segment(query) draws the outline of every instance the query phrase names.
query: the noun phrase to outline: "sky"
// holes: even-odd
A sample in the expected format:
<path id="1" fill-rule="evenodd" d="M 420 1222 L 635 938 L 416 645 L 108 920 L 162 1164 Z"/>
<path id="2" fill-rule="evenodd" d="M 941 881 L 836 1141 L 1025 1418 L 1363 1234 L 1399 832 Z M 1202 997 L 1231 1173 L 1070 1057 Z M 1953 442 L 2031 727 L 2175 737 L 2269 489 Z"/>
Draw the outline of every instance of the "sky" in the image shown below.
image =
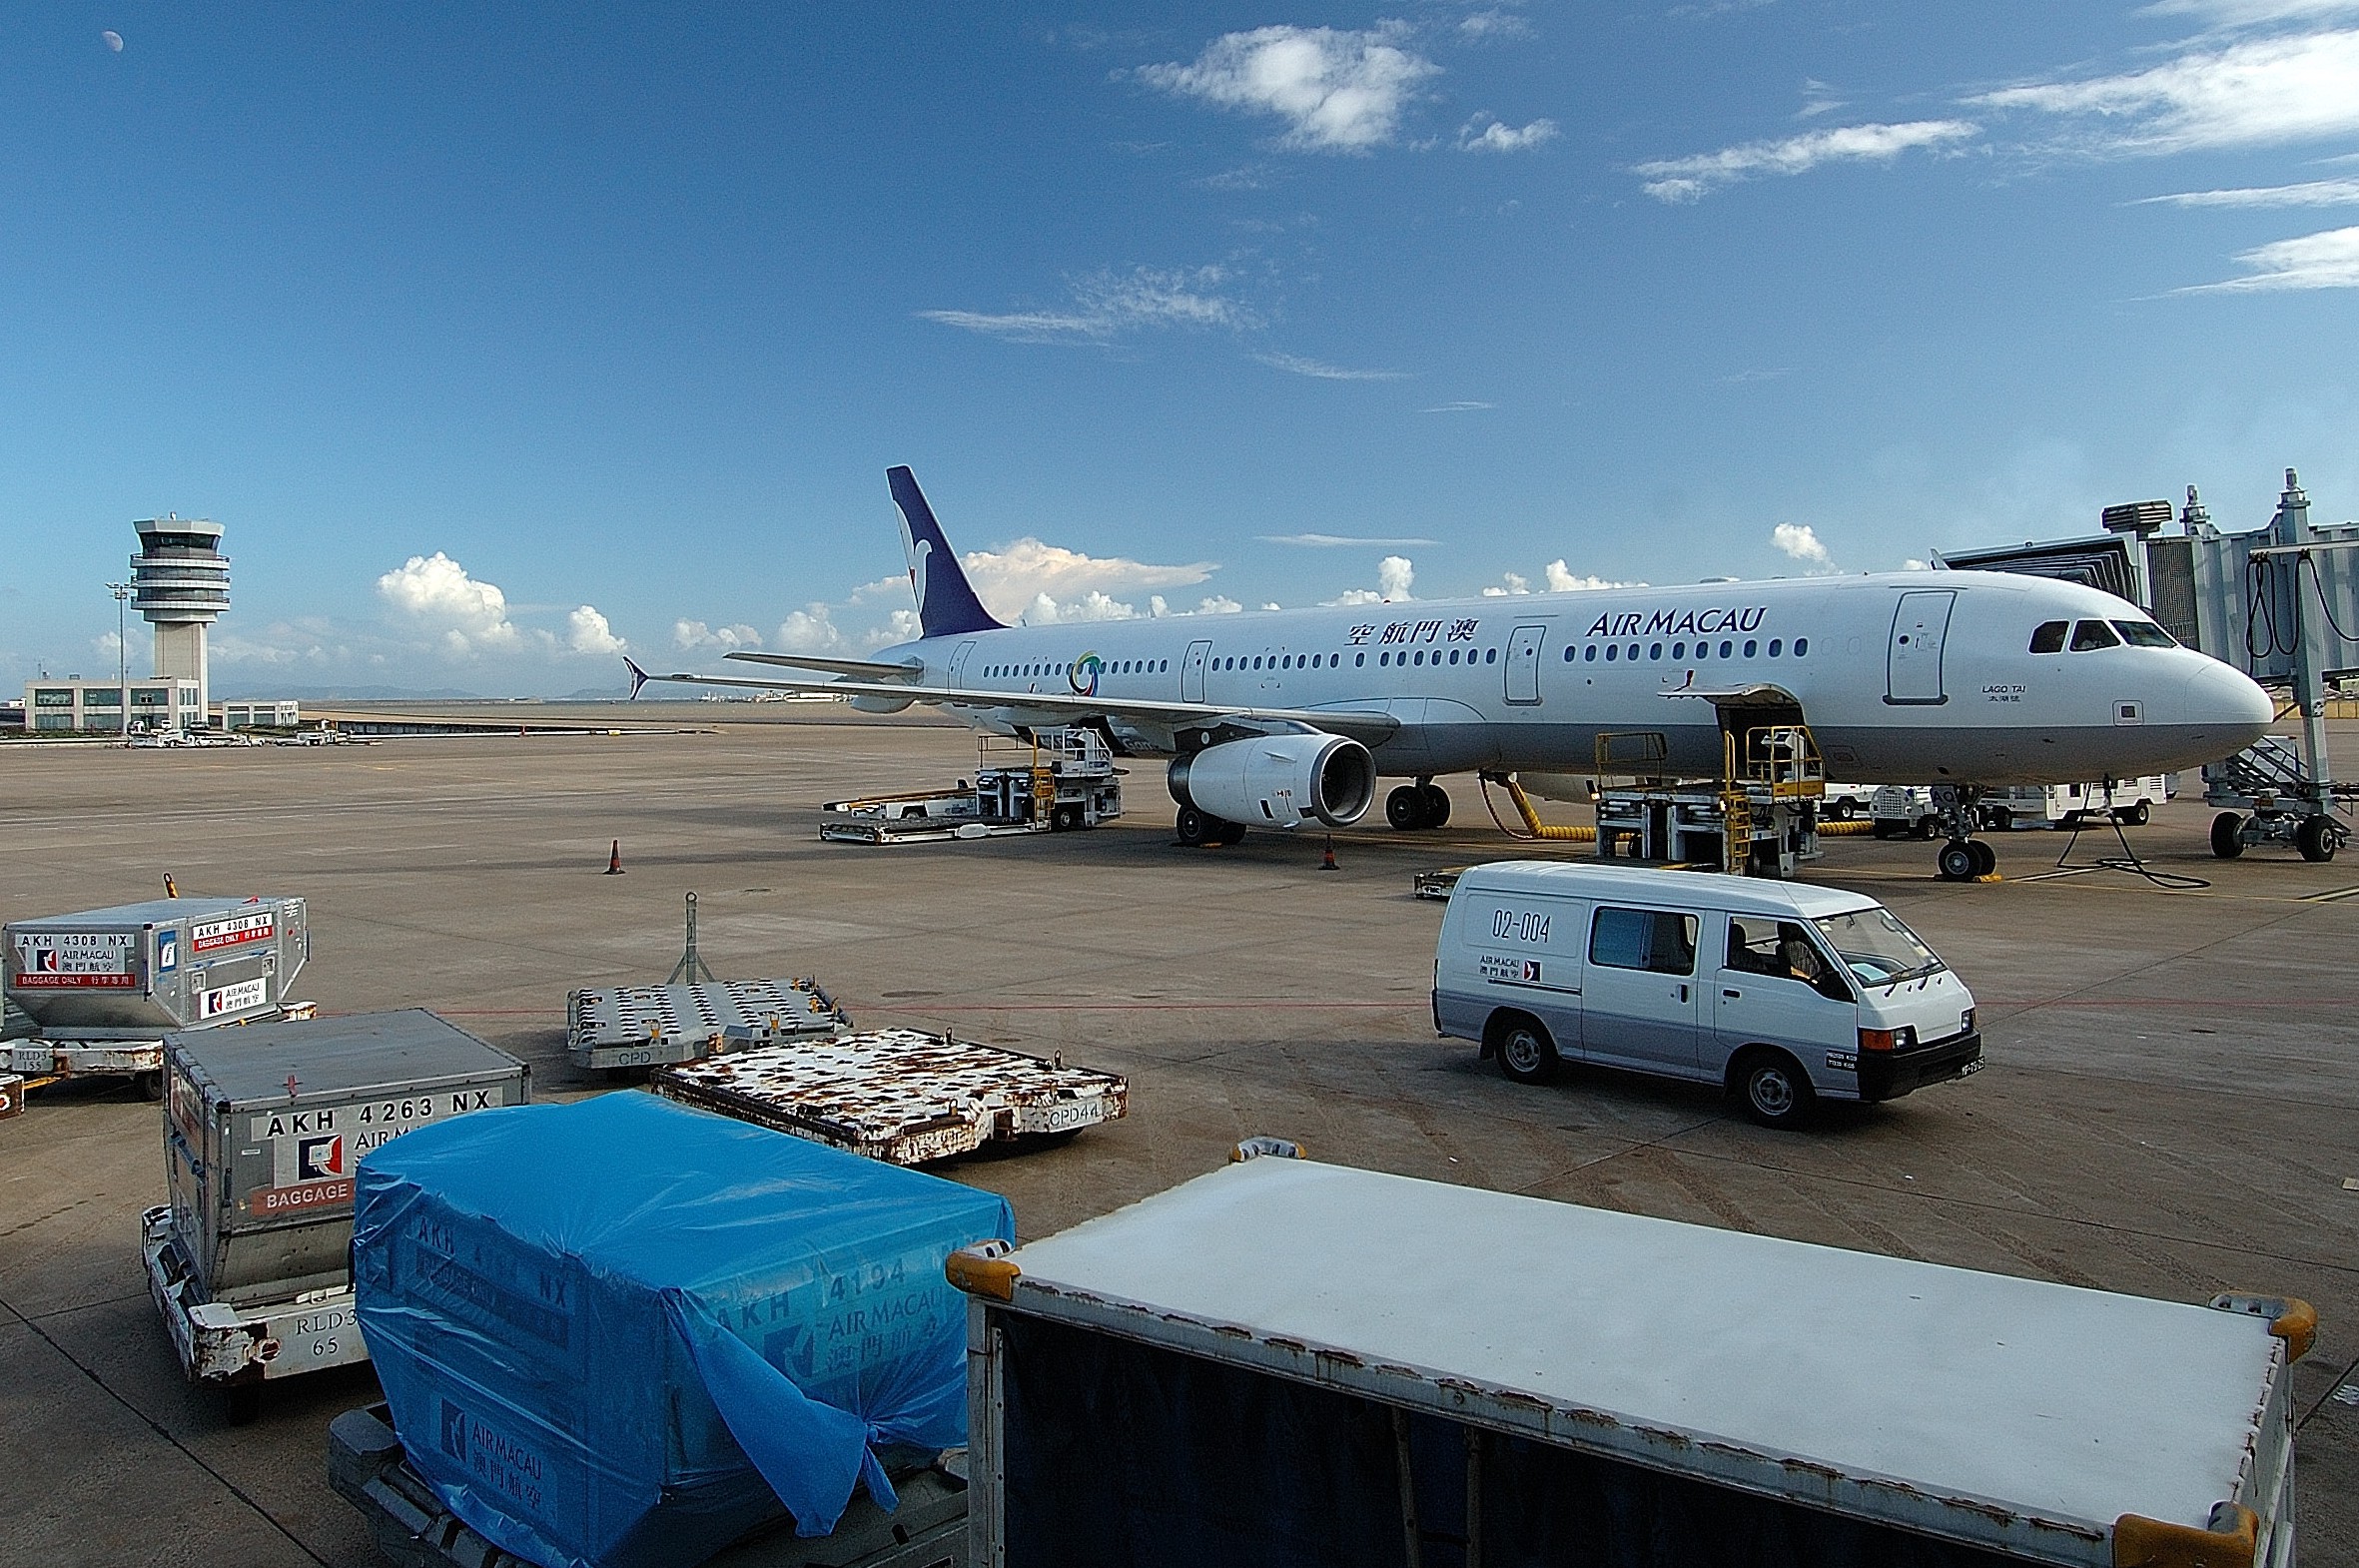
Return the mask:
<path id="1" fill-rule="evenodd" d="M 217 694 L 382 688 L 553 695 L 619 687 L 624 649 L 656 669 L 711 669 L 730 648 L 859 652 L 908 634 L 912 610 L 884 469 L 910 463 L 990 608 L 1035 622 L 1900 567 L 1942 551 L 2092 532 L 2103 504 L 2201 490 L 2220 526 L 2259 527 L 2293 465 L 2324 522 L 2359 514 L 2359 0 L 1987 0 L 1971 7 L 1870 0 L 1102 7 L 198 7 L 0 3 L 0 682 L 116 668 L 114 603 L 138 519 L 172 511 L 225 524 L 234 605 L 213 633 Z"/>

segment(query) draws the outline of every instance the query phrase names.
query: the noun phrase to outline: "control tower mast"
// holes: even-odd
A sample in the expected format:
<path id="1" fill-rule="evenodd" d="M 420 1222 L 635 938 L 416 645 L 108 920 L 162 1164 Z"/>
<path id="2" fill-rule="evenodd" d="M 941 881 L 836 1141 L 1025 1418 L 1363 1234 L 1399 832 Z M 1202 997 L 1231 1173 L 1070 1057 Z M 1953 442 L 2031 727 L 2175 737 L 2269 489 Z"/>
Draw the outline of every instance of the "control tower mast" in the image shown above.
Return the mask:
<path id="1" fill-rule="evenodd" d="M 195 680 L 199 687 L 199 715 L 211 714 L 207 628 L 229 607 L 229 559 L 219 549 L 223 526 L 210 520 L 177 518 L 177 514 L 134 523 L 143 549 L 131 558 L 133 605 L 154 628 L 155 676 Z"/>

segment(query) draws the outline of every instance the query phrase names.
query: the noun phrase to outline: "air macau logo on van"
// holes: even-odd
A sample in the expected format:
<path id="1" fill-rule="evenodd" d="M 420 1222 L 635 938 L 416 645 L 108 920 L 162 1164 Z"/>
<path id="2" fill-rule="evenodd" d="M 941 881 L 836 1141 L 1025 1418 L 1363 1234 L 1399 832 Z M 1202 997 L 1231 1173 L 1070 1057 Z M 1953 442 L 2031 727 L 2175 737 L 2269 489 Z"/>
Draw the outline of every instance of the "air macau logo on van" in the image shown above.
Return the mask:
<path id="1" fill-rule="evenodd" d="M 1104 662 L 1095 651 L 1085 653 L 1074 660 L 1069 670 L 1069 685 L 1076 694 L 1084 696 L 1096 696 L 1099 678 L 1105 667 Z"/>

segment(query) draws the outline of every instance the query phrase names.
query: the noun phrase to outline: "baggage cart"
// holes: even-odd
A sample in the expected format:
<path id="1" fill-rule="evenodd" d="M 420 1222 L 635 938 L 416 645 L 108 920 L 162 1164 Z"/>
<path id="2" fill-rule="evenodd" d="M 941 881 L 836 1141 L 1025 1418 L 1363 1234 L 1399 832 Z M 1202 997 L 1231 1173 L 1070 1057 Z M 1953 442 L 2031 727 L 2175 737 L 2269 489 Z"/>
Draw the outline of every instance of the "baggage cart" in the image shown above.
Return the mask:
<path id="1" fill-rule="evenodd" d="M 847 1015 L 812 978 L 793 980 L 722 981 L 575 990 L 568 997 L 567 1055 L 575 1066 L 591 1070 L 630 1069 L 690 1061 L 719 1052 L 738 1051 L 842 1033 L 851 1025 Z"/>
<path id="2" fill-rule="evenodd" d="M 2297 1300 L 2223 1295 L 2204 1307 L 1948 1267 L 1281 1158 L 1243 1149 L 1228 1168 L 1011 1252 L 988 1246 L 954 1252 L 946 1270 L 969 1294 L 973 1554 L 995 1568 L 1188 1563 L 1334 1565 L 1374 1562 L 1828 1563 L 2278 1565 L 2294 1561 L 2291 1362 L 2310 1347 L 2316 1314 Z"/>
<path id="3" fill-rule="evenodd" d="M 973 1152 L 988 1141 L 1063 1138 L 1121 1117 L 1127 1110 L 1127 1083 L 1122 1077 L 1008 1050 L 906 1029 L 892 1029 L 723 1056 L 657 1071 L 650 1086 L 667 1098 L 897 1165 L 912 1166 Z"/>
<path id="4" fill-rule="evenodd" d="M 528 1099 L 526 1066 L 421 1009 L 171 1035 L 166 1044 L 168 1102 L 164 1136 L 170 1201 L 143 1214 L 143 1260 L 153 1298 L 190 1381 L 228 1390 L 233 1419 L 251 1417 L 263 1382 L 368 1358 L 354 1319 L 350 1256 L 355 1167 L 367 1152 L 416 1127 Z"/>
<path id="5" fill-rule="evenodd" d="M 967 1561 L 967 1484 L 959 1468 L 965 1455 L 953 1453 L 944 1463 L 925 1467 L 887 1466 L 899 1505 L 888 1514 L 864 1493 L 856 1495 L 832 1533 L 822 1537 L 798 1538 L 781 1522 L 706 1559 L 703 1568 L 963 1568 Z M 329 1477 L 333 1488 L 366 1516 L 383 1556 L 398 1568 L 530 1568 L 520 1560 L 499 1550 L 447 1510 L 406 1458 L 385 1404 L 339 1415 L 329 1429 Z"/>

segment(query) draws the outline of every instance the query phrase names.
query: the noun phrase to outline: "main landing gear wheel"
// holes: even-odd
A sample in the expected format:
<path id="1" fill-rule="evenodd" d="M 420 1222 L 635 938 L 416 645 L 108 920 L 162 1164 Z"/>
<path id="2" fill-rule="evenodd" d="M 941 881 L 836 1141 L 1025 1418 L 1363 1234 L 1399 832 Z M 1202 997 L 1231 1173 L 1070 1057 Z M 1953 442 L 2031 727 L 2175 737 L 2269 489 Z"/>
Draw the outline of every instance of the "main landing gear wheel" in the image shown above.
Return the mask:
<path id="1" fill-rule="evenodd" d="M 2234 859 L 2241 855 L 2245 846 L 2241 834 L 2243 819 L 2237 812 L 2225 811 L 2215 817 L 2210 829 L 2210 846 L 2215 858 Z"/>
<path id="2" fill-rule="evenodd" d="M 1424 804 L 1425 812 L 1422 826 L 1428 829 L 1438 829 L 1446 825 L 1450 817 L 1451 803 L 1447 792 L 1437 785 L 1425 783 L 1418 786 L 1418 792 Z"/>
<path id="3" fill-rule="evenodd" d="M 1198 847 L 1216 840 L 1217 819 L 1212 818 L 1195 807 L 1183 805 L 1179 808 L 1176 821 L 1176 833 L 1180 844 L 1189 847 Z"/>
<path id="4" fill-rule="evenodd" d="M 1945 845 L 1937 857 L 1937 871 L 1941 879 L 1956 882 L 1967 881 L 1981 874 L 1982 857 L 1977 848 L 1988 854 L 1986 847 L 1969 840 L 1955 840 Z"/>
<path id="5" fill-rule="evenodd" d="M 1413 785 L 1403 785 L 1390 792 L 1386 799 L 1385 814 L 1388 824 L 1397 831 L 1405 832 L 1416 831 L 1426 826 L 1427 803 L 1422 790 Z"/>

